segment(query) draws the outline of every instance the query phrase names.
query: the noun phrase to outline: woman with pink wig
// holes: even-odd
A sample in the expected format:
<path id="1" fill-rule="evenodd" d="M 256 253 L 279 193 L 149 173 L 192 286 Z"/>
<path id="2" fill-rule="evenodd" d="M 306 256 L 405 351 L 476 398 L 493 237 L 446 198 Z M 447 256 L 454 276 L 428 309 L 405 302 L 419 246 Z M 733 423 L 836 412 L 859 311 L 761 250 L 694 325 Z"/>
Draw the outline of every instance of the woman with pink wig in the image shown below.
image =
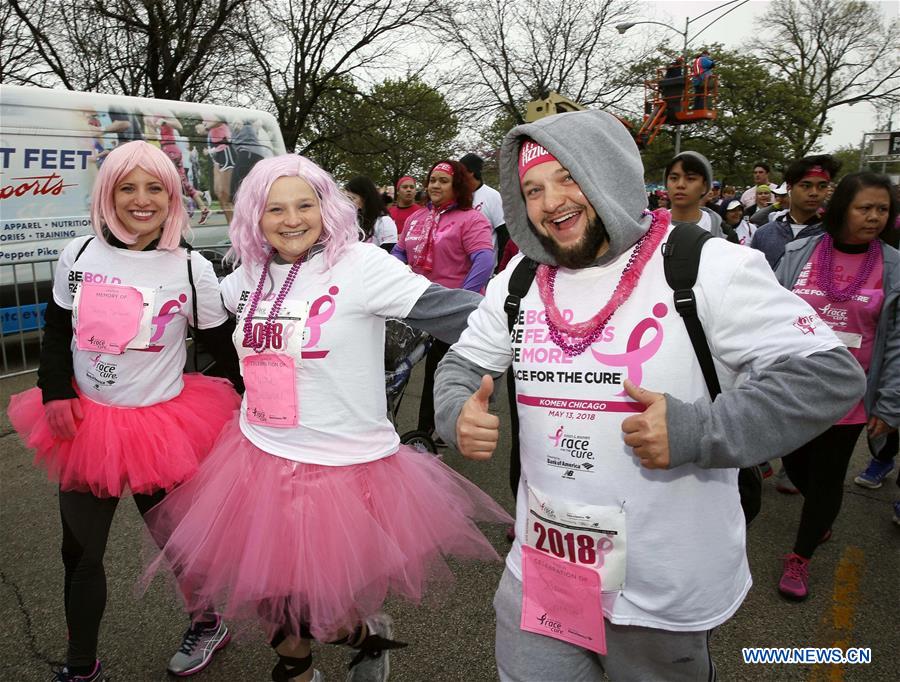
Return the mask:
<path id="1" fill-rule="evenodd" d="M 180 196 L 181 183 L 175 167 L 161 150 L 143 141 L 132 141 L 113 150 L 101 166 L 92 195 L 91 214 L 95 235 L 74 239 L 60 255 L 47 308 L 37 387 L 11 398 L 9 419 L 28 447 L 36 449 L 36 460 L 59 485 L 59 502 L 63 531 L 62 552 L 65 569 L 65 611 L 69 634 L 66 666 L 55 673 L 58 682 L 104 680 L 97 654 L 99 626 L 107 599 L 103 560 L 110 528 L 119 499 L 130 492 L 142 516 L 179 483 L 191 477 L 211 448 L 219 431 L 239 405 L 239 396 L 228 382 L 196 374 L 184 375 L 186 330 L 189 324 L 239 384 L 237 360 L 230 342 L 231 329 L 211 264 L 182 241 L 189 224 Z M 169 668 L 177 674 L 190 674 L 207 665 L 214 650 L 228 642 L 228 631 L 215 613 L 199 610 Z"/>
<path id="2" fill-rule="evenodd" d="M 389 594 L 420 600 L 430 578 L 451 576 L 443 557 L 500 558 L 473 522 L 477 519 L 508 523 L 509 516 L 483 492 L 438 460 L 403 445 L 388 418 L 383 373 L 385 318 L 398 317 L 451 343 L 480 299 L 475 293 L 434 285 L 374 245 L 360 242 L 355 207 L 327 173 L 303 156 L 287 155 L 260 161 L 241 184 L 230 229 L 234 258 L 241 266 L 222 282 L 223 301 L 239 320 L 234 339 L 247 389 L 239 414 L 225 430 L 196 477 L 165 500 L 150 516 L 150 528 L 169 540 L 147 574 L 152 575 L 164 561 L 181 581 L 197 586 L 187 607 L 199 610 L 214 602 L 228 619 L 244 617 L 262 624 L 279 658 L 271 679 L 305 681 L 322 678 L 312 666 L 310 639 L 345 644 L 357 650 L 351 665 L 350 680 L 386 680 L 388 651 L 403 645 L 392 640 L 392 619 L 378 611 Z"/>

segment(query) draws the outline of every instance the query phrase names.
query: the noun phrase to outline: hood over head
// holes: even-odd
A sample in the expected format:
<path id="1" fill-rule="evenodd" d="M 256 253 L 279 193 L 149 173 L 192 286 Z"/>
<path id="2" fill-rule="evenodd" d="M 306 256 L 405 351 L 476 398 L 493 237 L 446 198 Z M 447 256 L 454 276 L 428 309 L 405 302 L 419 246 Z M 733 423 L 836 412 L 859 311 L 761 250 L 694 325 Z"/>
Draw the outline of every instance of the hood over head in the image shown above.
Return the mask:
<path id="1" fill-rule="evenodd" d="M 618 119 L 604 111 L 578 111 L 549 116 L 535 122 L 516 126 L 506 135 L 500 150 L 500 186 L 507 226 L 511 238 L 525 255 L 541 263 L 556 265 L 555 260 L 544 248 L 530 226 L 519 178 L 519 152 L 524 140 L 530 138 L 543 147 L 569 171 L 603 223 L 609 236 L 610 248 L 596 263 L 601 264 L 610 262 L 629 249 L 650 228 L 651 216 L 646 212 L 647 200 L 643 177 L 644 171 L 637 147 L 630 133 Z"/>

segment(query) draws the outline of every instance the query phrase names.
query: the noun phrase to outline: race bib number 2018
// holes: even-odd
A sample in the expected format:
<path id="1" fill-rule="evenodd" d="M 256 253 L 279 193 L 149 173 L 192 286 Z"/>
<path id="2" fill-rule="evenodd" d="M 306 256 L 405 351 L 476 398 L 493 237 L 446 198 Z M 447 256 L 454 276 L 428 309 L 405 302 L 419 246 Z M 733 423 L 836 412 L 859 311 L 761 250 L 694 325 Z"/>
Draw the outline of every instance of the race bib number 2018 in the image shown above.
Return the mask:
<path id="1" fill-rule="evenodd" d="M 620 508 L 591 505 L 557 503 L 529 487 L 529 510 L 526 528 L 525 544 L 541 552 L 580 566 L 596 568 L 600 572 L 604 592 L 621 591 L 625 578 L 626 536 L 625 531 L 625 513 Z"/>

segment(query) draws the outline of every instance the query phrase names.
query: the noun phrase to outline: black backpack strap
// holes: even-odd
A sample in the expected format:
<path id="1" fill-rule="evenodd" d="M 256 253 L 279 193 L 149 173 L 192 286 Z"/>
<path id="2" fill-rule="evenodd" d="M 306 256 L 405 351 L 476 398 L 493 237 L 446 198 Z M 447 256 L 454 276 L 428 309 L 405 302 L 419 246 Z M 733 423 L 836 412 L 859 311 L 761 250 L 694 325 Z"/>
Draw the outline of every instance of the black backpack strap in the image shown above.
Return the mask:
<path id="1" fill-rule="evenodd" d="M 527 293 L 533 283 L 538 263 L 525 256 L 516 266 L 509 280 L 508 295 L 504 304 L 504 309 L 507 315 L 509 333 L 512 334 L 519 314 L 522 299 Z M 521 470 L 519 434 L 519 423 L 517 411 L 514 371 L 511 365 L 506 374 L 507 393 L 509 401 L 511 424 L 511 440 L 509 480 L 514 499 L 516 497 Z"/>
<path id="2" fill-rule="evenodd" d="M 715 399 L 721 390 L 706 336 L 697 312 L 696 300 L 693 290 L 697 277 L 702 247 L 713 236 L 695 224 L 680 224 L 673 229 L 663 247 L 664 272 L 668 284 L 674 291 L 675 308 L 682 317 L 704 377 L 711 400 Z M 747 525 L 753 520 L 761 509 L 762 476 L 758 465 L 739 469 L 738 484 L 741 504 Z"/>
<path id="3" fill-rule="evenodd" d="M 508 325 L 508 331 L 512 333 L 518 316 L 522 298 L 526 295 L 534 279 L 538 263 L 525 256 L 516 266 L 510 278 L 508 288 L 508 295 L 504 304 L 504 309 L 507 315 Z"/>
<path id="4" fill-rule="evenodd" d="M 693 289 L 697 277 L 702 247 L 708 239 L 714 238 L 706 231 L 695 224 L 680 224 L 672 230 L 662 248 L 666 281 L 674 291 L 674 306 L 682 317 L 704 377 L 712 401 L 722 391 L 720 386 L 707 340 L 697 312 L 696 298 Z"/>
<path id="5" fill-rule="evenodd" d="M 86 249 L 89 244 L 94 240 L 94 236 L 90 236 L 84 243 L 78 251 L 73 261 L 73 263 L 77 261 Z"/>
<path id="6" fill-rule="evenodd" d="M 192 247 L 186 243 L 181 244 L 183 245 L 187 252 L 187 271 L 189 284 L 191 289 L 192 299 L 192 306 L 194 329 L 199 329 L 199 325 L 197 299 L 197 295 L 192 268 Z"/>
<path id="7" fill-rule="evenodd" d="M 187 269 L 188 279 L 191 290 L 192 299 L 193 329 L 189 323 L 189 332 L 193 338 L 192 349 L 194 367 L 194 371 L 198 372 L 202 371 L 199 365 L 199 339 L 196 333 L 199 327 L 197 296 L 192 267 L 192 246 L 182 239 L 181 246 L 187 250 Z"/>

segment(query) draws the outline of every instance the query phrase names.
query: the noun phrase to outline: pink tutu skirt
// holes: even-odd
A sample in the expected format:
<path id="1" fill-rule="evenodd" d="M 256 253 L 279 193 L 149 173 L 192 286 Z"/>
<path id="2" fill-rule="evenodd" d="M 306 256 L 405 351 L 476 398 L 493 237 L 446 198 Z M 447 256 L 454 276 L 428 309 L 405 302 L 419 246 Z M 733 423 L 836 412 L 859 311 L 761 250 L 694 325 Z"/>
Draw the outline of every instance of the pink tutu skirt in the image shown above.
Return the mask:
<path id="1" fill-rule="evenodd" d="M 240 405 L 240 398 L 227 381 L 197 374 L 184 375 L 184 388 L 178 396 L 168 401 L 145 407 L 127 408 L 103 405 L 80 396 L 80 403 L 84 417 L 73 440 L 61 440 L 54 437 L 47 423 L 40 390 L 36 388 L 12 396 L 8 411 L 11 422 L 27 447 L 36 450 L 35 463 L 45 468 L 51 480 L 57 481 L 62 489 L 89 492 L 98 497 L 121 497 L 128 492 L 148 494 L 161 489 L 170 490 L 193 475 L 212 447 L 218 434 Z"/>
<path id="2" fill-rule="evenodd" d="M 435 458 L 402 445 L 396 454 L 368 463 L 337 467 L 300 463 L 268 454 L 245 439 L 236 419 L 224 429 L 212 453 L 195 477 L 172 493 L 145 518 L 154 538 L 169 538 L 144 575 L 145 587 L 163 564 L 170 566 L 187 601 L 187 611 L 197 612 L 212 605 L 229 620 L 260 621 L 270 637 L 281 628 L 299 634 L 305 625 L 316 639 L 327 641 L 348 633 L 366 617 L 377 612 L 388 595 L 399 595 L 418 602 L 431 578 L 453 578 L 444 557 L 499 560 L 499 556 L 472 520 L 510 524 L 511 517 L 480 489 Z"/>

